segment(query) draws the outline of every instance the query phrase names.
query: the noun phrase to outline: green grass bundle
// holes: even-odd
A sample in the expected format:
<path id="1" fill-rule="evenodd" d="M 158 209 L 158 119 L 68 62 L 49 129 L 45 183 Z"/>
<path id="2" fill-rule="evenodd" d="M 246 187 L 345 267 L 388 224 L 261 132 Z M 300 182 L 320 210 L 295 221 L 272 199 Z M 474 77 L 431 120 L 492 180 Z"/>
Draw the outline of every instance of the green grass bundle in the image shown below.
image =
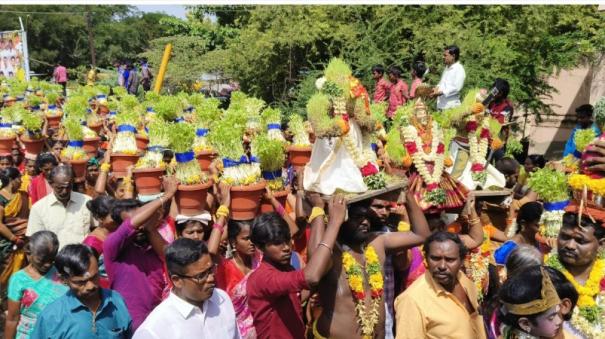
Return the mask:
<path id="1" fill-rule="evenodd" d="M 408 101 L 406 105 L 401 106 L 397 107 L 393 117 L 393 124 L 390 129 L 402 127 L 410 124 L 410 120 L 414 112 L 414 107 L 415 103 L 412 101 Z"/>
<path id="2" fill-rule="evenodd" d="M 45 96 L 46 102 L 48 105 L 56 105 L 57 101 L 61 95 L 60 96 L 59 92 L 53 91 L 47 91 L 49 92 L 45 92 Z"/>
<path id="3" fill-rule="evenodd" d="M 511 136 L 507 139 L 505 155 L 507 156 L 511 156 L 518 155 L 523 153 L 523 147 L 522 143 L 518 139 Z"/>
<path id="4" fill-rule="evenodd" d="M 292 113 L 289 118 L 288 127 L 289 132 L 292 134 L 292 145 L 294 146 L 303 147 L 312 146 L 303 120 L 303 117 L 295 113 Z"/>
<path id="5" fill-rule="evenodd" d="M 2 108 L 0 112 L 1 121 L 0 126 L 0 137 L 5 138 L 11 138 L 16 137 L 16 133 L 12 126 L 12 125 L 16 120 L 16 118 L 20 115 L 19 110 L 23 109 L 21 105 L 15 104 L 9 107 Z"/>
<path id="6" fill-rule="evenodd" d="M 340 136 L 342 132 L 341 127 L 337 125 L 334 120 L 329 115 L 331 104 L 330 98 L 326 95 L 322 93 L 316 93 L 311 97 L 307 103 L 307 116 L 313 127 L 313 129 L 317 137 L 322 138 L 327 137 L 325 138 Z"/>
<path id="7" fill-rule="evenodd" d="M 184 106 L 183 100 L 181 98 L 174 96 L 161 96 L 152 106 L 157 115 L 165 121 L 172 122 L 182 113 Z"/>
<path id="8" fill-rule="evenodd" d="M 221 157 L 233 159 L 238 159 L 245 154 L 242 141 L 244 130 L 243 125 L 238 125 L 234 117 L 228 115 L 222 120 L 214 124 L 208 135 L 208 139 Z"/>
<path id="9" fill-rule="evenodd" d="M 324 72 L 324 74 L 326 81 L 324 85 L 328 84 L 329 89 L 329 83 L 335 84 L 342 92 L 341 96 L 344 96 L 347 100 L 350 96 L 350 77 L 352 74 L 351 67 L 342 60 L 338 58 L 332 58 L 328 64 Z M 322 91 L 324 90 L 322 87 Z"/>
<path id="10" fill-rule="evenodd" d="M 167 123 L 161 120 L 156 120 L 149 124 L 148 128 L 149 146 L 144 156 L 139 159 L 136 165 L 136 168 L 165 168 L 165 164 L 163 160 L 163 149 L 169 147 L 171 142 L 170 135 L 170 129 L 172 128 L 172 124 Z"/>
<path id="11" fill-rule="evenodd" d="M 119 98 L 121 98 L 128 95 L 127 89 L 126 88 L 121 86 L 117 86 L 112 88 L 113 94 Z M 151 92 L 146 92 L 149 93 L 153 93 Z"/>
<path id="12" fill-rule="evenodd" d="M 603 96 L 595 103 L 594 108 L 594 112 L 595 122 L 597 125 L 601 130 L 605 130 L 605 96 Z"/>
<path id="13" fill-rule="evenodd" d="M 84 134 L 82 128 L 82 126 L 79 119 L 75 117 L 68 117 L 63 124 L 66 133 L 69 140 L 67 147 L 61 151 L 61 157 L 68 160 L 81 160 L 86 158 L 86 153 L 81 146 L 83 146 L 82 142 L 84 138 Z"/>
<path id="14" fill-rule="evenodd" d="M 29 105 L 32 109 L 34 107 L 38 107 L 43 103 L 43 99 L 40 97 L 36 95 L 30 95 L 27 97 L 27 101 Z"/>
<path id="15" fill-rule="evenodd" d="M 447 109 L 436 115 L 442 115 L 442 119 L 439 122 L 442 127 L 446 128 L 454 126 L 461 122 L 465 116 L 471 112 L 472 107 L 477 101 L 477 95 L 480 90 L 475 88 L 468 91 L 461 104 L 461 105 L 453 108 Z"/>
<path id="16" fill-rule="evenodd" d="M 192 185 L 206 182 L 208 180 L 207 176 L 203 173 L 198 162 L 193 155 L 192 146 L 195 135 L 195 128 L 189 124 L 182 123 L 172 124 L 169 130 L 169 134 L 170 146 L 175 153 L 175 157 L 177 161 L 175 174 L 178 182 L 183 185 Z"/>
<path id="17" fill-rule="evenodd" d="M 22 116 L 22 124 L 29 134 L 30 138 L 39 138 L 41 135 L 41 130 L 44 122 L 41 116 L 32 112 L 28 112 Z"/>
<path id="18" fill-rule="evenodd" d="M 63 107 L 63 111 L 67 114 L 68 117 L 73 117 L 82 120 L 84 120 L 88 110 L 89 106 L 87 97 L 82 96 L 73 96 L 68 99 Z"/>
<path id="19" fill-rule="evenodd" d="M 407 153 L 405 148 L 401 140 L 401 136 L 400 132 L 398 128 L 392 128 L 386 135 L 386 139 L 385 150 L 392 164 L 398 167 L 403 167 L 403 159 Z"/>
<path id="20" fill-rule="evenodd" d="M 576 147 L 576 150 L 580 152 L 584 152 L 585 149 L 597 136 L 595 132 L 592 128 L 587 128 L 589 129 L 582 129 L 576 130 L 575 134 L 574 135 L 574 139 Z"/>
<path id="21" fill-rule="evenodd" d="M 116 116 L 117 133 L 113 145 L 112 152 L 117 153 L 133 155 L 137 154 L 138 150 L 136 142 L 136 129 L 139 119 L 139 115 L 135 109 L 120 111 Z"/>
<path id="22" fill-rule="evenodd" d="M 531 190 L 537 193 L 540 198 L 546 202 L 554 202 L 565 201 L 569 199 L 568 190 L 568 183 L 566 174 L 564 172 L 560 172 L 547 168 L 543 168 L 531 173 L 528 179 L 528 185 Z"/>
<path id="23" fill-rule="evenodd" d="M 140 110 L 140 104 L 136 96 L 135 96 L 128 94 L 120 97 L 119 105 L 119 109 L 117 109 L 121 112 L 139 112 Z"/>
<path id="24" fill-rule="evenodd" d="M 277 191 L 284 190 L 284 181 L 281 173 L 286 160 L 284 145 L 280 140 L 273 139 L 267 134 L 261 134 L 256 137 L 252 144 L 252 153 L 259 159 L 260 168 L 263 172 L 263 176 L 270 190 Z"/>
<path id="25" fill-rule="evenodd" d="M 196 100 L 194 106 L 195 109 L 194 120 L 195 125 L 199 128 L 210 129 L 212 124 L 217 121 L 221 119 L 222 112 L 219 107 L 220 103 L 219 99 L 215 98 L 204 98 L 203 100 L 199 101 Z"/>

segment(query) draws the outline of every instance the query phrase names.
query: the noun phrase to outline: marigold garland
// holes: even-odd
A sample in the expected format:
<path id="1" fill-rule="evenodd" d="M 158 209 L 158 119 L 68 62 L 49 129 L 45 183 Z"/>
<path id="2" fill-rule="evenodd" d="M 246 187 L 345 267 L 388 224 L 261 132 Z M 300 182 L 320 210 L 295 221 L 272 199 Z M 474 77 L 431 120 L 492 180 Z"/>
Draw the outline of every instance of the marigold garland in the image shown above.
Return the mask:
<path id="1" fill-rule="evenodd" d="M 364 252 L 365 262 L 365 271 L 367 276 L 372 298 L 370 307 L 366 307 L 365 300 L 364 275 L 361 266 L 350 253 L 344 252 L 342 256 L 342 262 L 353 297 L 354 297 L 357 321 L 361 328 L 363 338 L 372 338 L 375 327 L 379 319 L 379 310 L 382 305 L 382 300 L 384 280 L 383 281 L 382 268 L 379 259 L 374 247 L 368 246 Z"/>

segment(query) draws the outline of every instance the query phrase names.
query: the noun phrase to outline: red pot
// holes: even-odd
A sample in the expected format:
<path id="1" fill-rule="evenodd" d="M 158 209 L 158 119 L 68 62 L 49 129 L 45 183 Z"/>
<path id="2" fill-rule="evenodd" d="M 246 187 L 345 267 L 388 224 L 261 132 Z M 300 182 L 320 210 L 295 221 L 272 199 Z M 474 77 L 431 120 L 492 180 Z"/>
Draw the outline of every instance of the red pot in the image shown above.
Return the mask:
<path id="1" fill-rule="evenodd" d="M 276 212 L 275 211 L 275 210 L 269 199 L 267 199 L 263 196 L 261 203 L 260 209 L 260 213 Z M 285 210 L 285 207 L 287 199 L 289 192 L 288 190 L 282 190 L 284 191 L 273 192 L 273 195 L 284 208 Z"/>
<path id="2" fill-rule="evenodd" d="M 217 154 L 213 151 L 202 151 L 196 155 L 196 158 L 203 172 L 204 171 L 209 171 L 209 168 L 213 160 L 216 158 Z"/>
<path id="3" fill-rule="evenodd" d="M 37 155 L 41 153 L 43 151 L 45 142 L 45 138 L 34 139 L 30 139 L 27 135 L 24 134 L 21 138 L 21 142 L 24 144 L 26 152 L 32 154 Z"/>
<path id="4" fill-rule="evenodd" d="M 100 143 L 100 137 L 97 137 L 93 138 L 85 138 L 83 141 L 83 149 L 87 154 L 90 158 L 96 157 L 97 153 Z"/>
<path id="5" fill-rule="evenodd" d="M 0 137 L 0 154 L 11 154 L 13 145 L 14 145 L 16 138 L 17 137 Z"/>
<path id="6" fill-rule="evenodd" d="M 297 167 L 304 167 L 309 161 L 311 156 L 312 146 L 289 146 L 288 149 L 289 161 L 292 166 Z"/>
<path id="7" fill-rule="evenodd" d="M 136 137 L 136 141 L 137 147 L 139 150 L 140 151 L 145 151 L 147 148 L 148 143 L 149 145 L 149 140 L 147 137 L 140 135 L 137 134 Z"/>
<path id="8" fill-rule="evenodd" d="M 85 178 L 87 166 L 88 159 L 81 159 L 77 160 L 63 160 L 63 162 L 65 162 L 69 163 L 73 170 L 75 178 L 77 179 L 81 179 Z"/>
<path id="9" fill-rule="evenodd" d="M 134 155 L 118 153 L 113 153 L 110 158 L 112 171 L 115 177 L 125 177 L 127 174 L 127 168 L 130 166 L 134 166 L 138 160 L 139 155 Z"/>
<path id="10" fill-rule="evenodd" d="M 162 185 L 162 181 L 161 179 L 164 173 L 164 169 L 160 168 L 150 168 L 146 169 L 135 169 L 133 172 L 134 179 L 136 187 L 138 193 L 142 195 L 153 195 L 157 194 L 161 192 Z"/>
<path id="11" fill-rule="evenodd" d="M 251 185 L 235 186 L 231 187 L 230 193 L 231 195 L 231 219 L 236 220 L 252 220 L 258 213 L 262 196 L 265 191 L 266 181 L 262 181 Z"/>
<path id="12" fill-rule="evenodd" d="M 206 199 L 208 190 L 213 184 L 212 179 L 207 182 L 202 184 L 188 185 L 178 185 L 175 200 L 178 208 L 179 214 L 190 216 L 198 215 L 204 212 L 206 205 Z"/>
<path id="13" fill-rule="evenodd" d="M 62 115 L 56 115 L 54 116 L 47 116 L 48 126 L 50 128 L 57 128 L 60 126 L 61 118 L 62 120 Z"/>

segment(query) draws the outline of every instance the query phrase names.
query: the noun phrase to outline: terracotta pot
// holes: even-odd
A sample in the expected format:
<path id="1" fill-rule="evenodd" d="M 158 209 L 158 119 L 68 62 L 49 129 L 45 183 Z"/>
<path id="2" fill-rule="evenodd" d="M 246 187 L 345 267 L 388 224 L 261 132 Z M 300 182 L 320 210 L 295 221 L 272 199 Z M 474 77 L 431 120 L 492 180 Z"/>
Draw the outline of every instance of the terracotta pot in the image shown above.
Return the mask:
<path id="1" fill-rule="evenodd" d="M 13 145 L 14 145 L 16 138 L 17 137 L 0 137 L 0 154 L 11 154 Z"/>
<path id="2" fill-rule="evenodd" d="M 162 184 L 161 178 L 164 173 L 164 169 L 160 168 L 150 168 L 146 169 L 134 169 L 133 174 L 137 192 L 142 195 L 153 195 L 157 194 L 161 192 Z"/>
<path id="3" fill-rule="evenodd" d="M 140 135 L 137 134 L 136 137 L 136 141 L 137 147 L 139 150 L 140 151 L 145 151 L 149 142 L 149 140 L 147 137 Z"/>
<path id="4" fill-rule="evenodd" d="M 41 153 L 44 148 L 45 140 L 45 138 L 34 139 L 30 139 L 30 137 L 24 134 L 21 138 L 21 140 L 23 143 L 25 147 L 26 152 L 32 154 L 37 155 Z"/>
<path id="5" fill-rule="evenodd" d="M 289 161 L 292 166 L 297 167 L 304 167 L 309 161 L 311 156 L 312 146 L 306 146 L 302 147 L 298 146 L 289 146 L 288 151 Z"/>
<path id="6" fill-rule="evenodd" d="M 48 126 L 50 128 L 57 128 L 61 125 L 60 124 L 62 117 L 61 115 L 56 115 L 54 116 L 47 116 Z"/>
<path id="7" fill-rule="evenodd" d="M 81 179 L 85 178 L 86 174 L 87 165 L 88 159 L 80 159 L 78 160 L 63 160 L 63 162 L 65 162 L 69 163 L 73 170 L 75 178 L 77 179 Z"/>
<path id="8" fill-rule="evenodd" d="M 236 220 L 249 220 L 254 218 L 258 213 L 262 196 L 265 190 L 266 182 L 262 181 L 251 185 L 239 186 L 233 186 L 230 191 L 231 195 L 231 219 Z"/>
<path id="9" fill-rule="evenodd" d="M 199 215 L 205 210 L 206 204 L 206 199 L 208 190 L 213 184 L 212 180 L 207 181 L 209 182 L 193 185 L 178 185 L 175 200 L 178 208 L 179 214 L 190 216 Z"/>
<path id="10" fill-rule="evenodd" d="M 210 165 L 217 155 L 216 152 L 212 151 L 202 151 L 196 155 L 196 158 L 203 172 L 204 171 L 209 171 L 209 169 Z"/>
<path id="11" fill-rule="evenodd" d="M 83 149 L 87 154 L 90 157 L 96 157 L 100 142 L 100 137 L 96 137 L 94 138 L 85 138 L 83 141 Z"/>
<path id="12" fill-rule="evenodd" d="M 267 199 L 263 196 L 261 203 L 260 209 L 260 213 L 276 212 L 275 211 L 275 210 L 269 199 Z M 286 202 L 289 192 L 288 190 L 282 190 L 284 191 L 273 192 L 273 195 L 284 208 L 285 209 Z"/>
<path id="13" fill-rule="evenodd" d="M 116 177 L 123 177 L 127 175 L 127 168 L 130 166 L 134 166 L 138 160 L 139 156 L 138 154 L 136 155 L 124 154 L 120 153 L 111 154 L 111 159 L 110 157 L 112 172 Z"/>
<path id="14" fill-rule="evenodd" d="M 87 126 L 94 131 L 95 131 L 98 135 L 103 127 L 103 125 L 102 123 L 98 123 L 96 124 Z"/>

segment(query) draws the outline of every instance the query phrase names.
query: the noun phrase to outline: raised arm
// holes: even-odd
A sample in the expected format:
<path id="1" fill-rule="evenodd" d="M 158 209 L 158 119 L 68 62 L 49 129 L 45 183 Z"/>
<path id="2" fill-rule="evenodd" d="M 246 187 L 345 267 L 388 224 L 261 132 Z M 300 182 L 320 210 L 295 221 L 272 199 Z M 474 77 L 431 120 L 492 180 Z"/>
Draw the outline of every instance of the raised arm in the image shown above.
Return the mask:
<path id="1" fill-rule="evenodd" d="M 309 200 L 313 206 L 313 218 L 311 221 L 311 231 L 307 247 L 307 257 L 310 258 L 312 257 L 319 244 L 322 240 L 324 235 L 325 229 L 324 214 L 325 202 L 321 197 L 319 193 L 309 192 L 307 195 Z"/>
<path id="2" fill-rule="evenodd" d="M 152 217 L 157 210 L 159 210 L 163 206 L 165 202 L 171 200 L 176 192 L 177 184 L 177 179 L 173 176 L 164 176 L 163 181 L 164 195 L 150 202 L 136 210 L 134 214 L 131 219 L 131 223 L 133 228 L 137 228 L 145 223 L 148 219 Z"/>
<path id="3" fill-rule="evenodd" d="M 475 199 L 474 195 L 470 194 L 467 199 L 467 203 L 465 207 L 466 213 L 470 228 L 468 234 L 463 234 L 459 237 L 468 249 L 473 249 L 479 247 L 483 242 L 484 235 L 481 220 L 478 215 L 476 210 L 475 203 Z"/>
<path id="4" fill-rule="evenodd" d="M 111 139 L 110 141 L 110 145 L 106 152 L 105 152 L 103 161 L 99 168 L 99 175 L 96 181 L 95 186 L 95 192 L 100 195 L 104 195 L 106 193 L 106 189 L 110 166 L 111 146 Z"/>
<path id="5" fill-rule="evenodd" d="M 266 186 L 265 198 L 269 200 L 274 209 L 284 220 L 288 224 L 290 233 L 293 238 L 299 232 L 299 228 L 295 221 L 286 213 L 285 208 L 281 204 L 274 196 L 270 189 Z"/>
<path id="6" fill-rule="evenodd" d="M 219 253 L 220 244 L 222 239 L 224 228 L 228 221 L 228 214 L 230 206 L 230 186 L 226 184 L 221 182 L 218 186 L 218 190 L 221 207 L 217 211 L 216 216 L 209 239 L 207 243 L 208 250 L 210 254 L 215 255 Z"/>

